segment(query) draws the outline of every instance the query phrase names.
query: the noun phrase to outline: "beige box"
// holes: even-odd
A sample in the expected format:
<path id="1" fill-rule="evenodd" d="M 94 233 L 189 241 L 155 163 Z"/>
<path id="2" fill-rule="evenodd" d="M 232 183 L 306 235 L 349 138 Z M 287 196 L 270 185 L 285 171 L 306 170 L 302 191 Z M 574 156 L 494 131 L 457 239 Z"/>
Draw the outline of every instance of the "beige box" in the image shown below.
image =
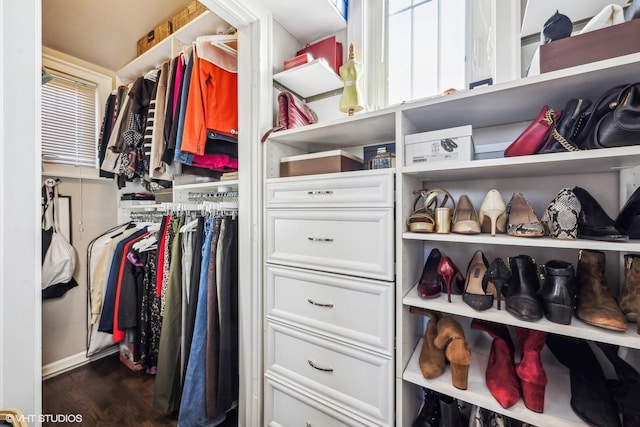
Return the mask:
<path id="1" fill-rule="evenodd" d="M 172 202 L 173 200 L 173 191 L 170 187 L 169 189 L 160 190 L 156 191 L 153 193 L 155 197 L 155 203 Z"/>
<path id="2" fill-rule="evenodd" d="M 151 31 L 137 42 L 137 55 L 139 56 L 157 44 L 162 40 L 171 35 L 173 31 L 173 27 L 171 22 L 163 22 L 157 26 Z"/>
<path id="3" fill-rule="evenodd" d="M 330 173 L 350 171 L 363 169 L 362 159 L 350 153 L 343 150 L 333 150 L 329 151 L 288 157 L 280 159 L 280 176 L 284 177 Z"/>
<path id="4" fill-rule="evenodd" d="M 196 0 L 191 2 L 184 8 L 172 17 L 171 20 L 173 27 L 173 31 L 177 30 L 207 10 L 207 9 L 203 4 Z"/>
<path id="5" fill-rule="evenodd" d="M 440 161 L 471 161 L 473 152 L 472 131 L 472 125 L 463 126 L 428 132 L 406 135 L 405 138 L 405 166 L 417 166 L 423 164 Z"/>

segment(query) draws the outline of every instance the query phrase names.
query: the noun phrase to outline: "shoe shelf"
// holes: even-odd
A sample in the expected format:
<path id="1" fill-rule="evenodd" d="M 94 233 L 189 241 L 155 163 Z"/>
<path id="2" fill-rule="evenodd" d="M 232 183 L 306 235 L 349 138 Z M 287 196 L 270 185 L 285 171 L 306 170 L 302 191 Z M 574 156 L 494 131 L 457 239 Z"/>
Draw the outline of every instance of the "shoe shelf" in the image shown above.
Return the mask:
<path id="1" fill-rule="evenodd" d="M 557 248 L 560 249 L 584 249 L 604 251 L 640 252 L 640 240 L 631 240 L 620 242 L 613 242 L 590 240 L 585 239 L 565 240 L 554 239 L 547 237 L 542 237 L 530 238 L 510 236 L 505 234 L 498 234 L 495 236 L 485 233 L 470 235 L 450 233 L 445 234 L 431 233 L 423 233 L 405 232 L 402 239 L 411 240 L 421 240 L 433 242 L 447 242 L 473 244 L 514 246 L 523 247 Z"/>
<path id="2" fill-rule="evenodd" d="M 527 409 L 521 398 L 519 402 L 507 409 L 503 408 L 494 398 L 486 385 L 485 374 L 490 347 L 490 340 L 479 334 L 471 344 L 472 359 L 468 377 L 468 390 L 461 390 L 454 387 L 451 383 L 451 373 L 448 365 L 442 375 L 433 379 L 424 379 L 419 366 L 419 357 L 423 340 L 419 340 L 403 373 L 403 380 L 410 382 L 419 386 L 428 388 L 464 401 L 527 423 L 541 427 L 546 426 L 562 427 L 569 426 L 588 426 L 570 408 L 570 381 L 568 369 L 564 368 L 545 347 L 541 355 L 542 361 L 548 380 L 545 390 L 544 413 L 537 413 Z"/>
<path id="3" fill-rule="evenodd" d="M 467 180 L 476 179 L 481 176 L 490 176 L 495 179 L 500 179 L 522 177 L 539 177 L 588 173 L 609 172 L 640 165 L 640 146 L 632 146 L 574 152 L 556 153 L 493 159 L 475 160 L 464 162 L 434 162 L 427 166 L 423 165 L 404 167 L 402 173 L 409 176 L 436 181 Z"/>
<path id="4" fill-rule="evenodd" d="M 574 316 L 570 325 L 563 325 L 551 322 L 545 318 L 539 320 L 535 322 L 530 322 L 519 320 L 504 309 L 504 299 L 501 303 L 502 310 L 497 310 L 497 302 L 494 302 L 494 307 L 484 311 L 477 311 L 466 304 L 459 295 L 451 295 L 451 304 L 447 300 L 446 294 L 441 294 L 438 298 L 424 299 L 419 296 L 416 284 L 403 298 L 403 306 L 417 307 L 450 314 L 462 316 L 466 318 L 475 318 L 508 325 L 516 326 L 594 341 L 605 342 L 631 348 L 640 349 L 640 337 L 637 333 L 635 323 L 630 323 L 625 332 L 609 330 L 587 324 Z"/>

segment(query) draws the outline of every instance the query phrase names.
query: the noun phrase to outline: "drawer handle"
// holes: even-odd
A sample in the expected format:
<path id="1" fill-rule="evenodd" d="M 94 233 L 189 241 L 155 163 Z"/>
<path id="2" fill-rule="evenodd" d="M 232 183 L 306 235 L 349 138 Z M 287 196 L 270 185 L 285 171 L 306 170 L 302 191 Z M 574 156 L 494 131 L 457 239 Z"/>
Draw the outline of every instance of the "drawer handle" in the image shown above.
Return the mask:
<path id="1" fill-rule="evenodd" d="M 319 242 L 332 242 L 335 240 L 332 238 L 322 238 L 308 237 L 309 242 L 310 241 Z"/>
<path id="2" fill-rule="evenodd" d="M 310 304 L 321 307 L 333 308 L 334 306 L 333 304 L 319 303 L 314 301 L 310 299 L 307 300 Z"/>
<path id="3" fill-rule="evenodd" d="M 333 191 L 329 190 L 317 190 L 315 191 L 308 191 L 308 195 L 329 195 L 333 194 Z"/>
<path id="4" fill-rule="evenodd" d="M 324 368 L 317 365 L 312 361 L 310 360 L 308 360 L 309 365 L 315 369 L 325 372 L 332 372 L 334 371 L 333 368 Z"/>

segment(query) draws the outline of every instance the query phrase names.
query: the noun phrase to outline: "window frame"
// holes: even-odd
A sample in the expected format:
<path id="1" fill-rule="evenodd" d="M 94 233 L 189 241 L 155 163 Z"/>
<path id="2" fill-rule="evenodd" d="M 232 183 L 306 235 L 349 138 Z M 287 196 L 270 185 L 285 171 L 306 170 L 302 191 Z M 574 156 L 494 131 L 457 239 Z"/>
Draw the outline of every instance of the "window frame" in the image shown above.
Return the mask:
<path id="1" fill-rule="evenodd" d="M 43 171 L 55 173 L 59 171 L 66 171 L 66 174 L 82 176 L 97 176 L 97 172 L 99 168 L 97 161 L 98 142 L 100 134 L 101 121 L 104 115 L 105 103 L 114 86 L 114 77 L 110 75 L 89 68 L 80 63 L 80 60 L 75 60 L 79 63 L 72 62 L 75 58 L 63 58 L 57 55 L 55 51 L 46 52 L 43 48 L 42 61 L 42 65 L 45 69 L 59 73 L 67 78 L 76 79 L 81 82 L 86 82 L 90 84 L 95 84 L 97 89 L 96 111 L 97 115 L 96 120 L 96 162 L 94 166 L 64 164 L 53 161 L 45 161 L 41 158 L 42 167 Z M 42 140 L 38 141 L 42 148 Z"/>

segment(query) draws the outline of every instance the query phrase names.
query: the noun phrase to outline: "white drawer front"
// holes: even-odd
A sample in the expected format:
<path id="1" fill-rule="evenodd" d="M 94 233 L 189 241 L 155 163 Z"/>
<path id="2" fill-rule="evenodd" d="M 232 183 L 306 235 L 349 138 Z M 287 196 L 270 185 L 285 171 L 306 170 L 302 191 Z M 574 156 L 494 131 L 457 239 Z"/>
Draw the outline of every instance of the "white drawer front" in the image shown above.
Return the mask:
<path id="1" fill-rule="evenodd" d="M 267 269 L 267 317 L 313 329 L 338 339 L 342 339 L 364 347 L 391 355 L 393 346 L 393 297 L 394 287 L 388 282 L 384 282 L 295 269 L 270 265 Z"/>
<path id="2" fill-rule="evenodd" d="M 265 402 L 265 425 L 272 427 L 286 427 L 290 426 L 311 427 L 340 427 L 349 426 L 362 427 L 372 425 L 364 420 L 358 420 L 354 416 L 336 410 L 321 403 L 299 391 L 290 388 L 271 378 L 267 374 L 266 379 Z"/>
<path id="3" fill-rule="evenodd" d="M 268 328 L 267 369 L 276 375 L 297 383 L 303 388 L 317 393 L 332 404 L 378 423 L 389 424 L 393 414 L 393 364 L 392 359 L 344 345 L 275 322 L 269 321 Z"/>
<path id="4" fill-rule="evenodd" d="M 314 175 L 271 180 L 266 184 L 267 196 L 267 208 L 298 207 L 393 207 L 394 184 L 393 179 L 393 173 L 389 170 L 378 170 L 365 173 L 351 174 L 338 174 Z"/>
<path id="5" fill-rule="evenodd" d="M 393 211 L 389 209 L 369 209 L 365 210 L 267 210 L 267 261 L 273 263 L 391 281 L 393 277 L 394 244 L 393 239 Z"/>

